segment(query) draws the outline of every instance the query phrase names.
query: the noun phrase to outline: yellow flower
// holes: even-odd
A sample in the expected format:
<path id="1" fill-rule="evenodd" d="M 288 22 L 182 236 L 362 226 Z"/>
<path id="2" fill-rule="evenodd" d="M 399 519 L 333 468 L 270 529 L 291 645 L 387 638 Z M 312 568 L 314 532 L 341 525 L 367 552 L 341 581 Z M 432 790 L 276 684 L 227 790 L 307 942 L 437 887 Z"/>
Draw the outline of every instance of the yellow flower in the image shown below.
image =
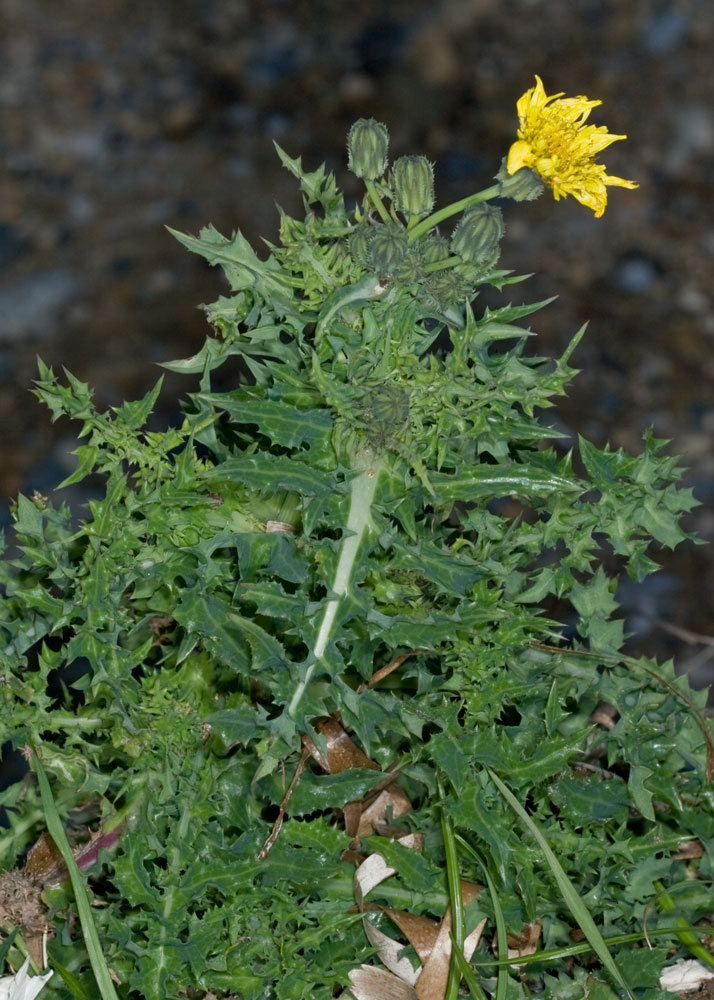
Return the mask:
<path id="1" fill-rule="evenodd" d="M 627 136 L 610 134 L 605 126 L 584 125 L 591 110 L 603 102 L 584 97 L 564 98 L 561 94 L 547 95 L 540 78 L 536 76 L 536 86 L 527 91 L 517 102 L 519 120 L 518 139 L 509 149 L 506 167 L 508 173 L 513 174 L 522 167 L 530 167 L 552 188 L 555 199 L 571 194 L 585 206 L 592 209 L 597 218 L 603 215 L 607 202 L 607 186 L 618 186 L 632 189 L 639 186 L 634 182 L 606 174 L 604 165 L 595 162 L 595 157 L 602 149 Z"/>

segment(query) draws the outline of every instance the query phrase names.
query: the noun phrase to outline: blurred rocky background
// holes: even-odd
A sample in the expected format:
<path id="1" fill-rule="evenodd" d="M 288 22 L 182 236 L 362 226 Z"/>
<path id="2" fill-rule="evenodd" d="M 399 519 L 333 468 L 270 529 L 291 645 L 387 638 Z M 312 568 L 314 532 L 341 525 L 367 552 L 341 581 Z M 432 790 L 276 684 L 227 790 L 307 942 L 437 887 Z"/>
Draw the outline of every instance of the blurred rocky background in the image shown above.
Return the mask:
<path id="1" fill-rule="evenodd" d="M 648 425 L 682 455 L 700 505 L 687 524 L 708 542 L 714 538 L 714 282 L 714 129 L 712 79 L 714 4 L 707 0 L 226 0 L 0 0 L 0 140 L 3 176 L 0 203 L 0 506 L 7 525 L 9 499 L 19 491 L 48 493 L 73 468 L 74 426 L 54 424 L 30 392 L 37 355 L 93 384 L 101 407 L 144 394 L 160 372 L 155 362 L 190 355 L 201 346 L 206 330 L 198 306 L 223 292 L 222 278 L 168 237 L 164 225 L 194 232 L 209 221 L 226 234 L 238 227 L 254 242 L 277 235 L 276 201 L 289 211 L 299 208 L 295 185 L 273 154 L 273 138 L 312 169 L 323 161 L 336 170 L 350 197 L 360 193 L 344 165 L 345 132 L 357 116 L 374 116 L 389 124 L 395 155 L 424 152 L 437 163 L 437 195 L 441 205 L 489 184 L 515 134 L 515 100 L 541 74 L 547 90 L 603 99 L 591 120 L 630 137 L 603 154 L 610 173 L 640 181 L 636 192 L 611 189 L 609 209 L 601 220 L 572 200 L 504 205 L 507 227 L 501 265 L 535 276 L 512 290 L 514 301 L 531 301 L 558 294 L 558 300 L 534 318 L 539 353 L 557 354 L 586 319 L 591 327 L 573 362 L 585 370 L 553 417 L 562 428 L 636 451 Z M 677 660 L 702 681 L 713 675 L 714 637 L 714 548 L 687 544 L 661 555 L 664 569 L 640 587 L 625 581 L 619 591 L 637 651 Z M 159 422 L 176 420 L 178 400 L 193 384 L 170 375 L 160 402 Z M 81 488 L 67 497 L 81 511 Z"/>

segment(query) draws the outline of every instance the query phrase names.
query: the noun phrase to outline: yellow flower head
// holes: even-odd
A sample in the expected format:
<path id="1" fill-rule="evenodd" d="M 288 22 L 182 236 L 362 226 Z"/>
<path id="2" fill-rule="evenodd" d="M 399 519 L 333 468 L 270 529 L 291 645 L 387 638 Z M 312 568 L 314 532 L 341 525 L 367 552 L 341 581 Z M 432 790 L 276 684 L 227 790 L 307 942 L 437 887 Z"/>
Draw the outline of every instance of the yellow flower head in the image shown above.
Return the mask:
<path id="1" fill-rule="evenodd" d="M 584 97 L 564 98 L 561 94 L 547 95 L 540 78 L 536 76 L 536 85 L 525 93 L 516 103 L 519 119 L 518 140 L 510 147 L 506 165 L 507 173 L 513 174 L 522 167 L 530 167 L 552 188 L 555 199 L 571 194 L 585 206 L 592 209 L 597 218 L 603 215 L 607 202 L 607 186 L 638 187 L 634 182 L 606 174 L 604 165 L 595 162 L 595 155 L 615 141 L 627 136 L 610 134 L 605 126 L 584 125 L 591 110 L 603 102 Z"/>

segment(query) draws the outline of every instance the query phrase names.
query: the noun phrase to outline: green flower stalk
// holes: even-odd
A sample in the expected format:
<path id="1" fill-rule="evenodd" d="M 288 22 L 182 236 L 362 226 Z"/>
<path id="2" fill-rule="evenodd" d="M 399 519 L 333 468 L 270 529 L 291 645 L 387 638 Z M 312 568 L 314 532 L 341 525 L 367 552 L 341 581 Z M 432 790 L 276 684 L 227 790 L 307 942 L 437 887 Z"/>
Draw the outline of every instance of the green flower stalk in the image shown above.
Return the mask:
<path id="1" fill-rule="evenodd" d="M 372 516 L 372 506 L 378 482 L 379 460 L 367 449 L 355 458 L 355 464 L 362 468 L 352 480 L 349 489 L 350 504 L 345 532 L 346 536 L 342 544 L 338 563 L 329 590 L 334 595 L 325 605 L 309 662 L 302 679 L 297 685 L 288 709 L 290 714 L 294 715 L 313 674 L 325 655 L 341 602 L 352 586 L 356 561 L 364 537 L 373 529 Z"/>

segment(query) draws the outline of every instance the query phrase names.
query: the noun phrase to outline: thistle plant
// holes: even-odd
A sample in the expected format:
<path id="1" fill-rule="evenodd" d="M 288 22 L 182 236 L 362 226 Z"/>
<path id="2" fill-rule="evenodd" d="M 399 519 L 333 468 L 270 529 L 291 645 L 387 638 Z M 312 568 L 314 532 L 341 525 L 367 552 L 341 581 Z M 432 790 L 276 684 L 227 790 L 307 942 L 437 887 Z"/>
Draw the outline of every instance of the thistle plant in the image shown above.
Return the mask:
<path id="1" fill-rule="evenodd" d="M 5 961 L 55 970 L 42 996 L 62 998 L 301 1000 L 458 997 L 665 998 L 658 979 L 668 959 L 710 958 L 714 751 L 697 694 L 666 664 L 625 656 L 615 593 L 620 572 L 640 581 L 657 569 L 656 550 L 687 538 L 678 521 L 694 504 L 676 461 L 648 431 L 640 456 L 565 438 L 543 416 L 577 373 L 571 363 L 582 329 L 557 361 L 534 354 L 525 320 L 547 302 L 480 308 L 482 289 L 509 290 L 524 279 L 499 265 L 505 215 L 550 187 L 556 199 L 569 193 L 601 216 L 609 185 L 636 186 L 608 175 L 594 157 L 617 137 L 583 122 L 598 102 L 547 96 L 539 81 L 517 104 L 521 128 L 493 184 L 449 206 L 435 209 L 433 166 L 424 156 L 389 157 L 387 128 L 373 119 L 356 122 L 348 138 L 348 168 L 364 182 L 364 198 L 348 207 L 332 175 L 276 150 L 303 192 L 303 216 L 280 215 L 279 241 L 260 258 L 240 233 L 173 234 L 190 250 L 223 269 L 229 291 L 205 309 L 212 331 L 197 355 L 164 366 L 193 377 L 180 428 L 145 429 L 161 383 L 142 399 L 99 413 L 86 384 L 41 365 L 36 391 L 53 415 L 80 421 L 77 468 L 63 486 L 99 473 L 106 487 L 79 525 L 44 496 L 19 497 L 14 507 L 17 548 L 1 565 L 2 740 L 29 760 L 29 774 L 2 791 L 0 914 L 6 925 Z"/>

